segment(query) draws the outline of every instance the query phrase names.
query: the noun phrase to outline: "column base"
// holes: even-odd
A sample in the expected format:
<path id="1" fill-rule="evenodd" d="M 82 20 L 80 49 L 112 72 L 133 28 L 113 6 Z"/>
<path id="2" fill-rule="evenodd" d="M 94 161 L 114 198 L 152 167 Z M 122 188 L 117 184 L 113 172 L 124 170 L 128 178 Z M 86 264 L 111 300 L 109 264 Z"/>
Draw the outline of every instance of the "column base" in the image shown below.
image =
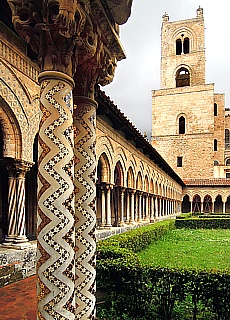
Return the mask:
<path id="1" fill-rule="evenodd" d="M 124 221 L 120 221 L 118 226 L 121 227 L 122 227 L 126 224 L 125 223 Z"/>
<path id="2" fill-rule="evenodd" d="M 103 226 L 105 227 L 103 228 L 110 228 L 108 229 L 112 228 L 112 224 L 107 224 Z"/>
<path id="3" fill-rule="evenodd" d="M 29 242 L 28 238 L 24 235 L 22 236 L 17 236 L 15 239 L 14 243 L 18 244 L 25 243 Z"/>
<path id="4" fill-rule="evenodd" d="M 136 223 L 136 221 L 135 220 L 131 220 L 130 219 L 129 224 L 135 225 Z"/>

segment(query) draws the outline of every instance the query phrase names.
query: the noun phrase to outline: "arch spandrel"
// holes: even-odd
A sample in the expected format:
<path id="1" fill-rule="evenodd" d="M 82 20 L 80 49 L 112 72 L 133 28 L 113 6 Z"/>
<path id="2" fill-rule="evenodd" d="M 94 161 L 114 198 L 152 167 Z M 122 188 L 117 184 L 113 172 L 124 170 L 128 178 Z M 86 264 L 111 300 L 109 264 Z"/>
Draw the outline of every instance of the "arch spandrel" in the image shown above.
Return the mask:
<path id="1" fill-rule="evenodd" d="M 4 100 L 3 100 L 0 95 L 0 124 L 1 130 L 3 137 L 3 157 L 17 158 L 17 159 L 21 158 L 22 152 L 22 137 L 19 125 L 17 120 L 10 108 Z"/>
<path id="2" fill-rule="evenodd" d="M 10 68 L 5 65 L 1 60 L 0 62 L 0 95 L 1 99 L 5 101 L 8 107 L 8 112 L 10 112 L 14 115 L 20 129 L 21 137 L 23 143 L 21 147 L 21 153 L 20 157 L 26 160 L 32 161 L 32 142 L 37 131 L 38 131 L 39 122 L 39 101 L 37 93 L 35 93 L 34 97 L 29 96 L 28 91 L 22 84 Z"/>
<path id="3" fill-rule="evenodd" d="M 101 135 L 103 136 L 98 136 L 96 142 L 96 150 L 97 162 L 103 152 L 104 153 L 107 155 L 111 168 L 113 165 L 115 160 L 114 159 L 114 149 L 110 140 L 106 135 Z"/>

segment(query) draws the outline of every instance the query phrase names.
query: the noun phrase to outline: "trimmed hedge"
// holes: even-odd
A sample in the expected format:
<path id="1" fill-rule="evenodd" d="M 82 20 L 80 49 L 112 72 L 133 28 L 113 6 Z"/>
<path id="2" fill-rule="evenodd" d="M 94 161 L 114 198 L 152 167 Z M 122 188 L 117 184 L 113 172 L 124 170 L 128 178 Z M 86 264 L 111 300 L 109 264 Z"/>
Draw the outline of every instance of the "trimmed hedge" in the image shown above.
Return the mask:
<path id="1" fill-rule="evenodd" d="M 98 257 L 97 264 L 97 284 L 100 294 L 100 302 L 97 306 L 97 312 L 99 320 L 147 320 L 151 319 L 158 320 L 188 320 L 192 319 L 213 320 L 217 319 L 222 320 L 230 320 L 230 273 L 221 273 L 214 270 L 209 272 L 192 270 L 160 268 L 156 266 L 146 265 L 142 265 L 137 256 L 136 252 L 145 248 L 153 241 L 156 241 L 170 230 L 175 227 L 175 220 L 169 220 L 130 231 L 124 234 L 114 236 L 108 239 L 99 242 L 97 253 Z M 176 223 L 194 220 L 199 220 L 197 219 L 186 220 L 178 219 Z"/>
<path id="2" fill-rule="evenodd" d="M 182 228 L 201 229 L 215 229 L 219 228 L 224 229 L 229 229 L 230 227 L 230 218 L 211 218 L 213 219 L 207 218 L 202 218 L 204 217 L 200 218 L 182 219 L 176 219 L 175 224 L 176 228 Z"/>
<path id="3" fill-rule="evenodd" d="M 138 252 L 144 249 L 151 243 L 154 241 L 156 241 L 164 235 L 169 231 L 175 228 L 175 220 L 164 220 L 166 221 L 159 222 L 155 224 L 152 224 L 135 229 L 134 229 L 122 234 L 113 236 L 105 240 L 100 240 L 97 244 L 97 250 L 99 253 L 107 248 L 111 248 L 108 250 L 112 250 L 111 246 L 112 247 L 121 248 L 125 248 L 130 250 L 133 252 Z"/>
<path id="4" fill-rule="evenodd" d="M 229 289 L 230 283 L 230 275 L 226 273 L 222 274 L 215 272 L 198 272 L 194 270 L 186 270 L 161 268 L 150 266 L 131 266 L 121 265 L 112 260 L 104 265 L 103 274 L 103 282 L 106 299 L 103 306 L 98 306 L 98 313 L 99 319 L 107 320 L 122 319 L 138 319 L 147 320 L 151 319 L 158 320 L 178 320 L 201 319 L 212 320 L 217 319 L 226 320 L 230 320 L 230 293 Z"/>

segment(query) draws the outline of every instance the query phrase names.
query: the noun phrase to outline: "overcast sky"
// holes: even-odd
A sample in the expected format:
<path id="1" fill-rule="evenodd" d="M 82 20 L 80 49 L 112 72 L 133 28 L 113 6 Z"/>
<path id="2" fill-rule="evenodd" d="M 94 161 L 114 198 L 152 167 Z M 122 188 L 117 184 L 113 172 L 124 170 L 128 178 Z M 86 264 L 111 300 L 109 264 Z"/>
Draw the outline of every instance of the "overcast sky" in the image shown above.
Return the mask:
<path id="1" fill-rule="evenodd" d="M 196 17 L 196 9 L 200 6 L 204 9 L 205 32 L 206 64 L 206 83 L 215 83 L 215 93 L 225 93 L 226 102 L 225 106 L 230 108 L 230 92 L 229 88 L 230 70 L 230 4 L 228 0 L 133 0 L 132 13 L 127 23 L 120 27 L 120 37 L 126 53 L 127 59 L 118 62 L 114 80 L 111 84 L 102 88 L 111 99 L 142 133 L 146 131 L 149 138 L 151 135 L 151 90 L 159 89 L 160 85 L 161 31 L 162 16 L 166 11 L 169 15 L 170 21 L 182 20 Z"/>

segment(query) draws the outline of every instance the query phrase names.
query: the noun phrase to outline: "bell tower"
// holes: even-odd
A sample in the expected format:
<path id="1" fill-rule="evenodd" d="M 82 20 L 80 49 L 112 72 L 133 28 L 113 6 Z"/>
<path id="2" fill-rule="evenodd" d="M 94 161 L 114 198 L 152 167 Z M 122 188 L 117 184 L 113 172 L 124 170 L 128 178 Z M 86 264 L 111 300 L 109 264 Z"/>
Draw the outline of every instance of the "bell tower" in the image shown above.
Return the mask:
<path id="1" fill-rule="evenodd" d="M 196 18 L 172 22 L 169 21 L 169 17 L 166 12 L 163 16 L 161 35 L 161 88 L 169 88 L 187 86 L 201 85 L 205 83 L 205 59 L 204 36 L 204 25 L 203 10 L 200 6 L 197 10 Z"/>
<path id="2" fill-rule="evenodd" d="M 189 19 L 169 22 L 169 16 L 166 12 L 162 18 L 161 41 L 161 89 L 152 91 L 152 144 L 173 169 L 183 179 L 210 179 L 220 176 L 219 170 L 220 166 L 224 164 L 224 128 L 223 124 L 224 114 L 224 94 L 214 94 L 214 83 L 206 84 L 205 79 L 205 50 L 204 21 L 203 10 L 200 6 L 196 11 L 196 17 Z"/>

